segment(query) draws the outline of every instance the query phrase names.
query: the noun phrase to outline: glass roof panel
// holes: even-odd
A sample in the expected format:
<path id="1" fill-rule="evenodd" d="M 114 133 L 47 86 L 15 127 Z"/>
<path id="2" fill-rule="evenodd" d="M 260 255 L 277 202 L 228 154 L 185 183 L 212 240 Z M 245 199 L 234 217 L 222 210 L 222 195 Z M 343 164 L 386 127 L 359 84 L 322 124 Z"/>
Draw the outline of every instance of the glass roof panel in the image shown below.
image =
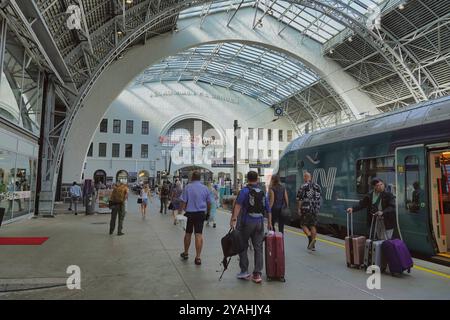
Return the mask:
<path id="1" fill-rule="evenodd" d="M 320 12 L 300 4 L 295 4 L 288 1 L 276 0 L 259 0 L 258 5 L 259 13 L 258 18 L 263 16 L 263 11 L 283 22 L 284 26 L 289 26 L 299 31 L 303 34 L 323 44 L 342 31 L 345 27 L 342 23 L 336 21 Z M 180 13 L 179 19 L 194 17 L 202 17 L 219 12 L 228 12 L 229 16 L 238 8 L 242 9 L 252 7 L 258 0 L 228 0 L 226 1 L 213 1 L 203 5 L 190 8 Z M 362 14 L 367 14 L 368 8 L 373 5 L 379 5 L 385 0 L 340 0 L 341 3 L 353 9 Z M 251 28 L 251 21 L 249 26 Z"/>
<path id="2" fill-rule="evenodd" d="M 209 44 L 189 49 L 176 55 L 168 57 L 142 72 L 135 80 L 136 85 L 146 83 L 172 80 L 185 81 L 199 81 L 221 86 L 258 98 L 265 103 L 272 105 L 280 102 L 319 80 L 318 75 L 299 61 L 282 53 L 263 47 L 238 43 L 220 43 L 218 44 Z"/>

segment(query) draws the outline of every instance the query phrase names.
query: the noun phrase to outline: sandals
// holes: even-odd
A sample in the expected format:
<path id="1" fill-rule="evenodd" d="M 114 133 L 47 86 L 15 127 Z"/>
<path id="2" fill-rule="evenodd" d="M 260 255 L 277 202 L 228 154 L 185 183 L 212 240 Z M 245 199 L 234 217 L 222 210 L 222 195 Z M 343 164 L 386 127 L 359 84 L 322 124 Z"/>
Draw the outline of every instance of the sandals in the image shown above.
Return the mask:
<path id="1" fill-rule="evenodd" d="M 195 264 L 197 265 L 201 265 L 201 259 L 199 258 L 195 258 Z"/>
<path id="2" fill-rule="evenodd" d="M 184 252 L 180 254 L 180 256 L 183 260 L 187 260 L 188 258 L 188 254 L 185 254 Z"/>

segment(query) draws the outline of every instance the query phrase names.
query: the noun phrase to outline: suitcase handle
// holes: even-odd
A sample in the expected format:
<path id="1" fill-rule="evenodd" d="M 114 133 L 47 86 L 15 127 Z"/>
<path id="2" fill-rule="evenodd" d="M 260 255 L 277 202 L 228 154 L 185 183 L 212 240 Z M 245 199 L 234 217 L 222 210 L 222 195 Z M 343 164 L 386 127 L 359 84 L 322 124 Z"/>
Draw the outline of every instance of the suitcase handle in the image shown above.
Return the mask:
<path id="1" fill-rule="evenodd" d="M 378 215 L 373 214 L 372 217 L 371 225 L 369 233 L 369 239 L 371 240 L 375 240 L 375 236 L 376 234 L 375 230 L 377 230 L 377 227 L 379 223 L 382 223 L 380 220 L 383 218 L 381 217 L 376 216 Z M 388 239 L 385 227 L 383 222 L 382 228 L 382 230 L 384 233 L 385 240 L 389 240 Z M 375 219 L 375 226 L 373 226 L 374 222 Z M 372 237 L 373 235 L 373 239 Z"/>
<path id="2" fill-rule="evenodd" d="M 351 214 L 347 212 L 347 236 L 349 237 L 354 235 L 353 230 L 353 214 Z"/>

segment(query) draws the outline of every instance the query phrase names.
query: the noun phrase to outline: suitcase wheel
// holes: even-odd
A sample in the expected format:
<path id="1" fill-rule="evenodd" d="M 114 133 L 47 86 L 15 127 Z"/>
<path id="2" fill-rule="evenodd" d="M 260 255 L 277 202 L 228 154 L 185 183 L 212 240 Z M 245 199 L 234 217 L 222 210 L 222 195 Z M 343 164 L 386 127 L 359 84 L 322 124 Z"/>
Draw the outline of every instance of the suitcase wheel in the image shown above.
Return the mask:
<path id="1" fill-rule="evenodd" d="M 286 282 L 285 278 L 283 277 L 281 277 L 280 280 L 282 282 Z"/>
<path id="2" fill-rule="evenodd" d="M 347 267 L 350 268 L 350 263 L 347 262 Z"/>
<path id="3" fill-rule="evenodd" d="M 407 271 L 409 273 L 411 273 L 411 269 L 409 267 Z"/>
<path id="4" fill-rule="evenodd" d="M 267 277 L 267 281 L 272 281 L 272 278 L 271 277 Z"/>

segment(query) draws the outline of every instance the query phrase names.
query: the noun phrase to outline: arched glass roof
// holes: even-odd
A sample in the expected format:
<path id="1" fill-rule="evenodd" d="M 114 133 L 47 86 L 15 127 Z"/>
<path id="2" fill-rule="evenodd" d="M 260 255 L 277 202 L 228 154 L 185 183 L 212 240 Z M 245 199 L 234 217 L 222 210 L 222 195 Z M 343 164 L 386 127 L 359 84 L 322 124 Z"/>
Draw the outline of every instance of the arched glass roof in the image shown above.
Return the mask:
<path id="1" fill-rule="evenodd" d="M 197 81 L 220 86 L 243 93 L 271 106 L 282 101 L 318 81 L 319 77 L 314 71 L 306 67 L 302 62 L 284 54 L 260 46 L 226 42 L 228 43 L 207 44 L 187 50 L 176 55 L 168 57 L 149 68 L 136 78 L 135 84 L 164 81 Z"/>
<path id="2" fill-rule="evenodd" d="M 209 14 L 217 12 L 226 11 L 231 15 L 240 9 L 248 7 L 256 7 L 266 14 L 274 17 L 283 22 L 278 32 L 280 33 L 289 26 L 299 31 L 303 34 L 323 44 L 345 29 L 345 26 L 341 23 L 320 12 L 304 6 L 285 1 L 275 0 L 227 0 L 225 1 L 218 1 L 195 7 L 186 10 L 180 13 L 179 19 L 197 16 L 205 17 Z M 386 0 L 342 0 L 340 5 L 349 7 L 364 15 L 366 14 L 371 6 L 378 6 Z M 255 23 L 257 26 L 259 22 L 260 16 Z"/>

